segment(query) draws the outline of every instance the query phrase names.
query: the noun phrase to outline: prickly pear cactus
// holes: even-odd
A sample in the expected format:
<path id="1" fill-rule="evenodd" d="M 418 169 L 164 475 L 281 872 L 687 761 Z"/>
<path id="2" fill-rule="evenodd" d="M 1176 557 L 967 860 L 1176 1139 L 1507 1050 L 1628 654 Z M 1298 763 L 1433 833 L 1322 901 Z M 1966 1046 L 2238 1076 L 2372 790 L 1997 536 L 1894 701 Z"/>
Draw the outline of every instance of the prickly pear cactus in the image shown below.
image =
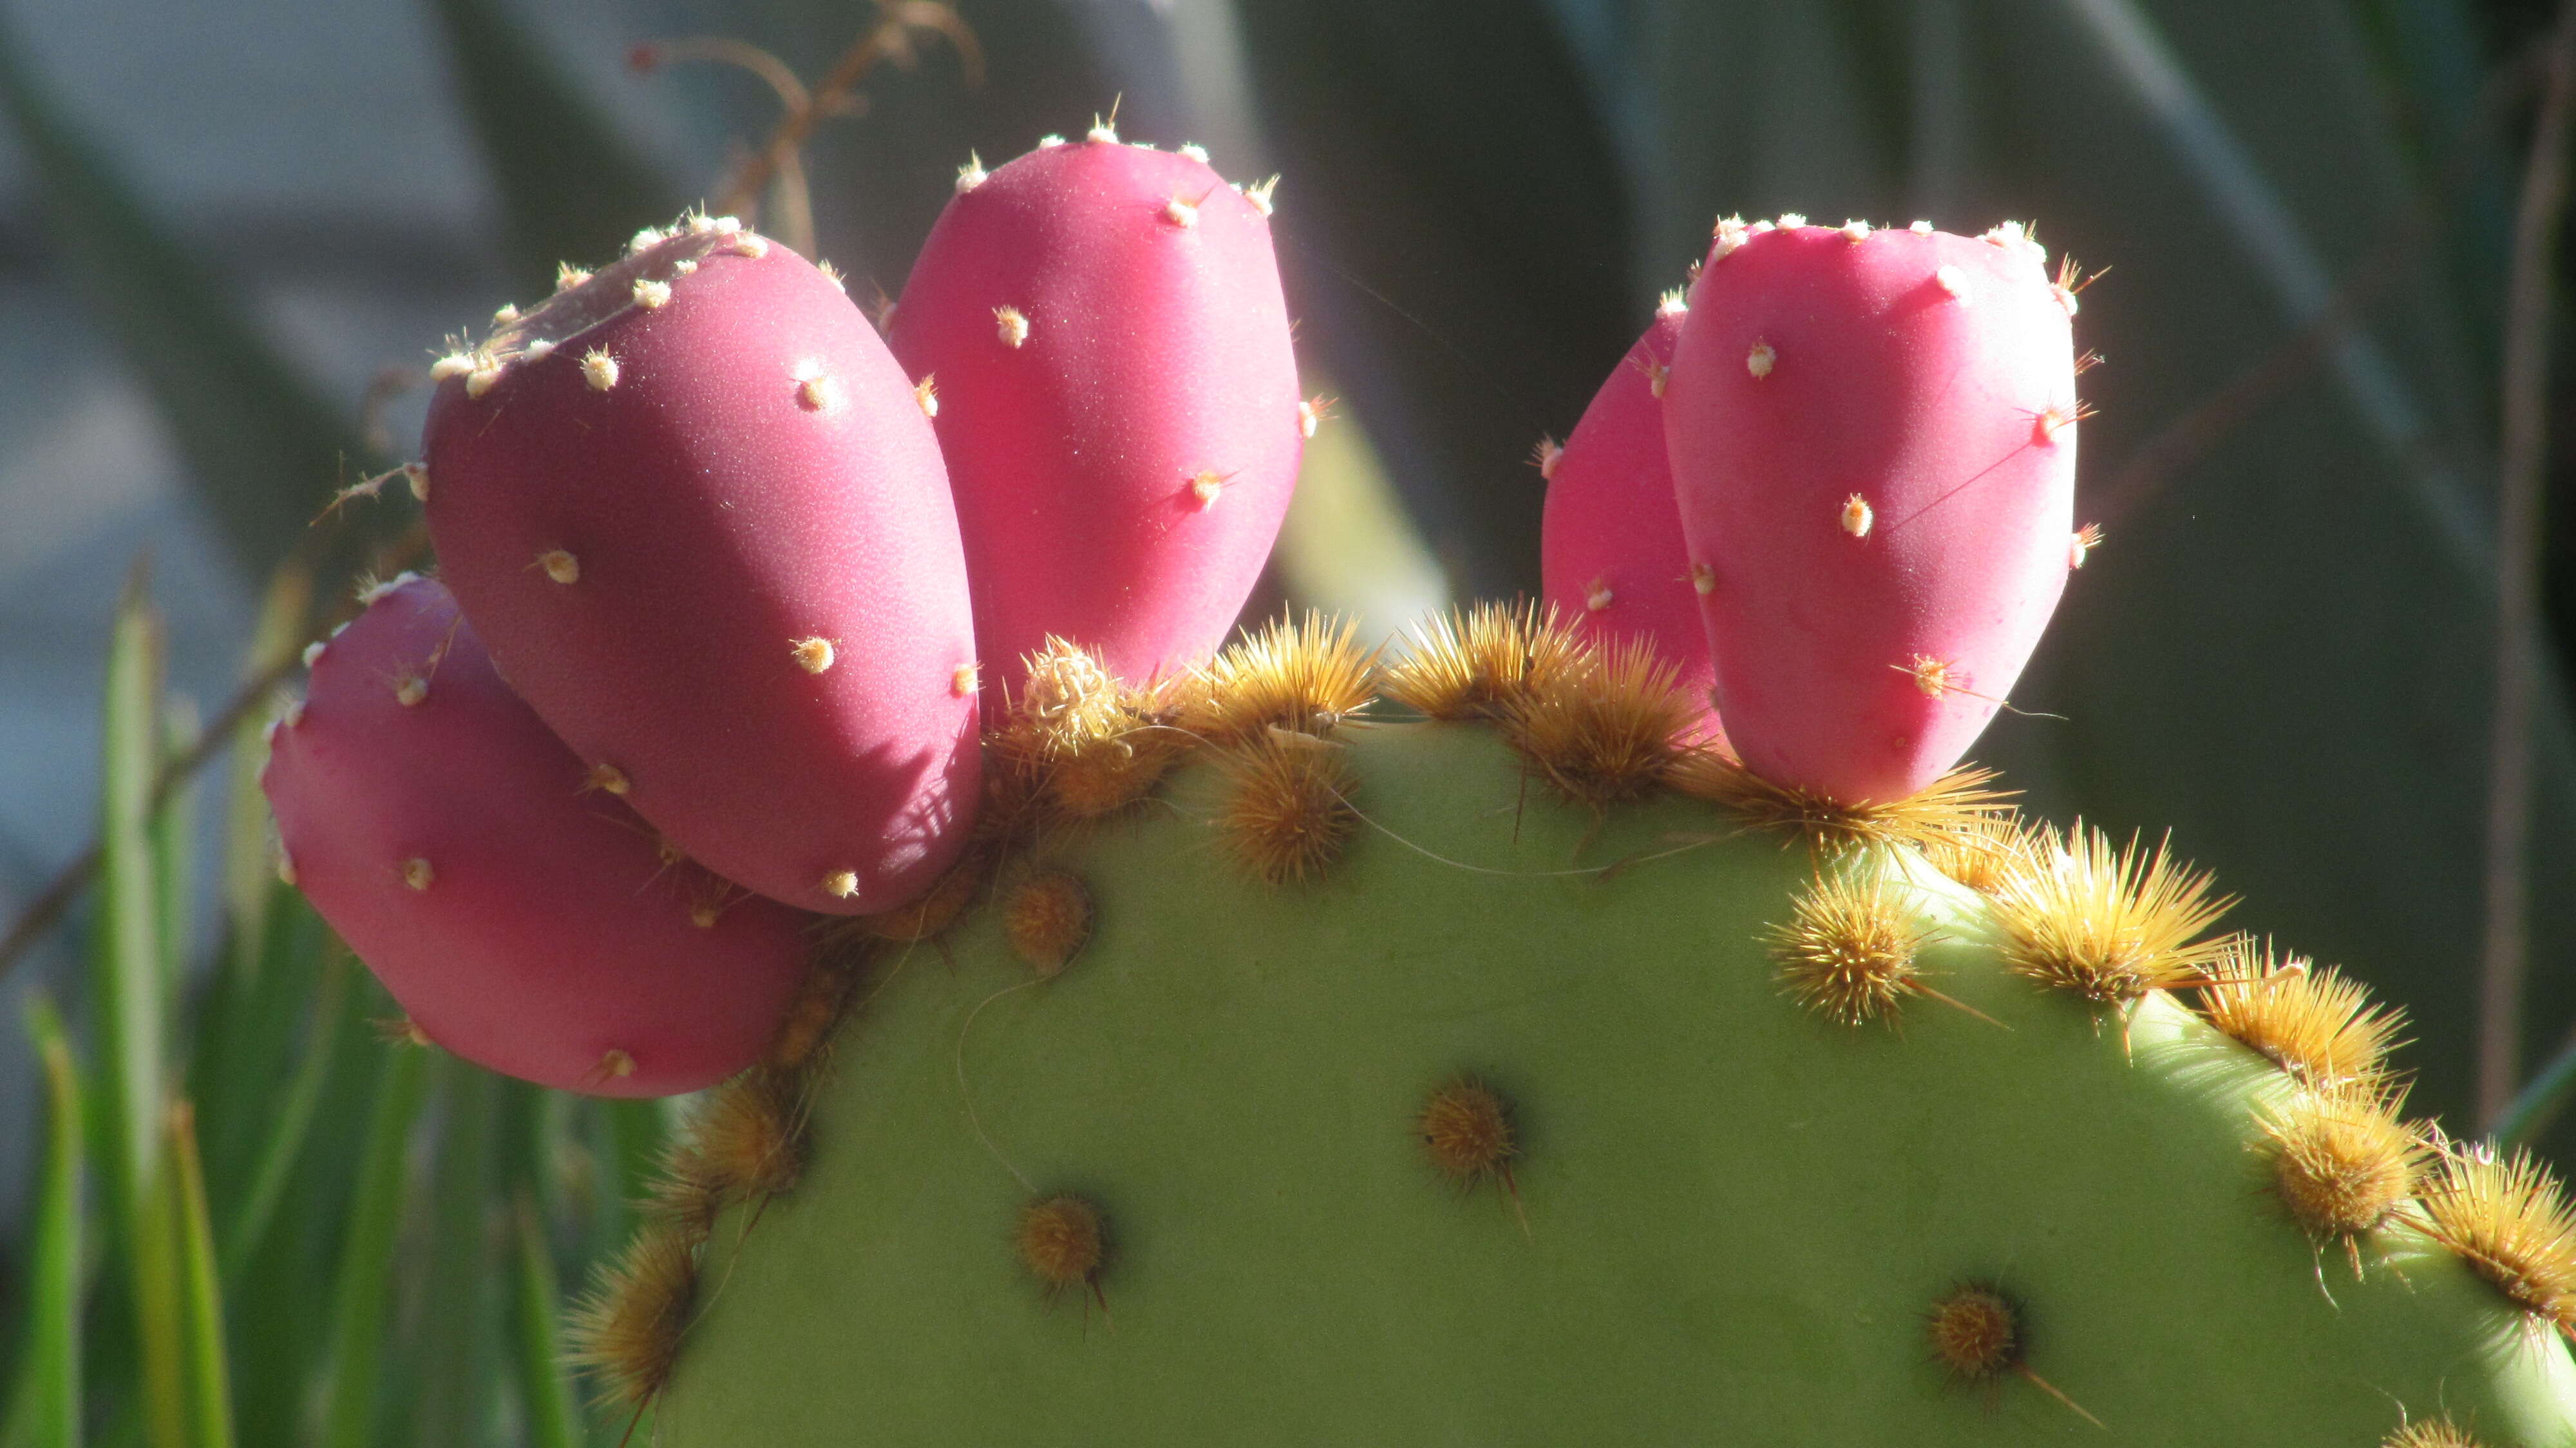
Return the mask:
<path id="1" fill-rule="evenodd" d="M 437 1040 L 498 1068 L 586 1091 L 679 1090 L 736 1071 L 695 1107 L 640 1234 L 583 1309 L 580 1357 L 656 1443 L 1979 1443 L 2543 1445 L 2576 1436 L 2576 1219 L 2545 1172 L 2404 1119 L 2394 1017 L 2333 971 L 2218 931 L 2229 902 L 2160 845 L 2027 821 L 1961 755 L 1998 707 L 2094 535 L 2073 530 L 2073 296 L 2025 233 L 1722 222 L 1688 299 L 1667 306 L 1552 465 L 1548 606 L 1480 604 L 1376 654 L 1326 618 L 1284 619 L 1207 658 L 1262 563 L 1306 432 L 1266 228 L 1271 194 L 1099 129 L 988 173 L 971 163 L 882 344 L 820 272 L 732 223 L 696 217 L 453 355 L 414 477 L 457 588 L 390 586 L 324 659 L 267 779 L 298 878 Z M 684 901 L 645 866 L 713 882 L 687 854 L 740 882 Z"/>

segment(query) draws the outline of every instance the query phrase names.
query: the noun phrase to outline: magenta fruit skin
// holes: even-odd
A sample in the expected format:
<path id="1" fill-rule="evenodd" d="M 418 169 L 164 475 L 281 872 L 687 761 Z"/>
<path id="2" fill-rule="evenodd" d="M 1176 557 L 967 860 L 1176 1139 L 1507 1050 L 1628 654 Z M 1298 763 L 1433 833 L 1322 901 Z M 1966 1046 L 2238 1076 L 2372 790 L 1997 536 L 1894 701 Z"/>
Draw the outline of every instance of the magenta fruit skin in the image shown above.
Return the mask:
<path id="1" fill-rule="evenodd" d="M 1709 571 L 1702 607 L 1715 658 L 1719 710 L 1742 761 L 1759 776 L 1851 804 L 1900 800 L 1933 782 L 1960 759 L 2012 688 L 2054 609 L 2069 569 L 2077 406 L 2069 309 L 2044 272 L 2041 250 L 2011 226 L 1977 239 L 1924 231 L 1800 226 L 1757 232 L 1723 226 L 1692 294 L 1665 391 L 1666 434 L 1691 562 Z"/>
<path id="2" fill-rule="evenodd" d="M 271 733 L 272 756 L 261 777 L 295 883 L 433 1042 L 471 1062 L 541 1085 L 608 1096 L 660 1096 L 702 1089 L 756 1062 L 779 1027 L 805 973 L 804 916 L 658 853 L 655 832 L 620 800 L 589 785 L 587 768 L 503 682 L 444 587 L 414 579 L 387 589 L 314 659 L 309 697 Z"/>
<path id="3" fill-rule="evenodd" d="M 428 515 L 445 576 L 513 685 L 585 762 L 622 771 L 635 809 L 717 873 L 799 908 L 849 914 L 893 908 L 925 888 L 963 846 L 979 791 L 972 621 L 963 558 L 937 443 L 907 380 L 838 283 L 783 247 L 731 232 L 689 231 L 649 245 L 517 321 L 485 348 L 498 377 L 451 376 L 435 395 L 427 424 Z"/>
<path id="4" fill-rule="evenodd" d="M 1543 599 L 1594 643 L 1615 648 L 1643 638 L 1678 671 L 1678 686 L 1701 705 L 1706 743 L 1725 748 L 1711 696 L 1715 681 L 1710 643 L 1695 590 L 1666 448 L 1661 394 L 1686 310 L 1668 303 L 1606 379 L 1561 449 L 1546 462 L 1547 486 L 1542 525 Z"/>
<path id="5" fill-rule="evenodd" d="M 1297 373 L 1266 213 L 1200 160 L 1106 139 L 1048 145 L 961 186 L 923 247 L 893 318 L 890 344 L 913 379 L 931 378 L 975 594 L 977 632 L 987 672 L 1013 692 L 1050 634 L 1091 648 L 1112 673 L 1135 684 L 1178 672 L 1214 654 L 1257 580 L 1287 509 L 1302 451 Z"/>

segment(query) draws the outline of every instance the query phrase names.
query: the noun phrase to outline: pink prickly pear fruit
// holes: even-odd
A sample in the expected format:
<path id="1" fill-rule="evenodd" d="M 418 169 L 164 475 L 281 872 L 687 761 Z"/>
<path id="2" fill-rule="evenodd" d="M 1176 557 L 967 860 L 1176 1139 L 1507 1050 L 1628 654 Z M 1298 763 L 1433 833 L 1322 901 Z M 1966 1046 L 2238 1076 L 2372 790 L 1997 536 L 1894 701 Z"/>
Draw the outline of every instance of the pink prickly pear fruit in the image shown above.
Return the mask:
<path id="1" fill-rule="evenodd" d="M 612 1096 L 661 1096 L 701 1089 L 755 1062 L 784 1019 L 807 967 L 800 914 L 722 881 L 667 851 L 653 831 L 505 685 L 445 587 L 407 576 L 375 591 L 367 610 L 313 655 L 310 694 L 271 730 L 272 755 L 261 780 L 278 822 L 287 873 L 431 1040 L 478 1065 L 548 1086 Z"/>
<path id="2" fill-rule="evenodd" d="M 1287 508 L 1311 415 L 1301 408 L 1289 324 L 1270 235 L 1268 187 L 1231 188 L 1192 147 L 1175 154 L 1122 143 L 1104 127 L 1084 142 L 1052 142 L 988 174 L 971 164 L 915 263 L 892 322 L 891 345 L 911 377 L 936 391 L 938 425 L 963 530 L 983 662 L 1011 692 L 1051 634 L 1090 648 L 1115 675 L 1135 684 L 1197 664 L 1215 651 L 1259 576 Z"/>
<path id="3" fill-rule="evenodd" d="M 667 237 L 648 231 L 628 256 L 522 315 L 508 309 L 485 347 L 449 358 L 425 428 L 429 520 L 447 580 L 514 686 L 585 762 L 623 777 L 629 803 L 696 860 L 764 894 L 806 909 L 849 914 L 894 908 L 927 887 L 963 846 L 979 787 L 972 618 L 961 547 L 937 442 L 911 385 L 838 282 L 785 248 L 705 218 Z"/>
<path id="4" fill-rule="evenodd" d="M 1814 227 L 1786 217 L 1780 224 L 1721 222 L 1675 350 L 1665 394 L 1666 435 L 1692 567 L 1706 570 L 1703 614 L 1715 656 L 1718 708 L 1744 764 L 1762 777 L 1849 803 L 1894 801 L 1919 791 L 1956 763 L 2008 695 L 2052 613 L 2069 570 L 2077 411 L 2070 292 L 2045 275 L 2043 250 L 2013 223 L 1974 239 L 1915 228 Z"/>
<path id="5" fill-rule="evenodd" d="M 1714 669 L 1667 457 L 1663 410 L 1671 360 L 1688 309 L 1679 293 L 1667 295 L 1653 322 L 1607 378 L 1562 447 L 1543 441 L 1536 456 L 1548 483 L 1541 531 L 1544 599 L 1588 638 L 1602 645 L 1622 645 L 1643 637 L 1678 671 L 1680 686 L 1702 704 L 1709 742 L 1724 747 L 1712 700 Z"/>

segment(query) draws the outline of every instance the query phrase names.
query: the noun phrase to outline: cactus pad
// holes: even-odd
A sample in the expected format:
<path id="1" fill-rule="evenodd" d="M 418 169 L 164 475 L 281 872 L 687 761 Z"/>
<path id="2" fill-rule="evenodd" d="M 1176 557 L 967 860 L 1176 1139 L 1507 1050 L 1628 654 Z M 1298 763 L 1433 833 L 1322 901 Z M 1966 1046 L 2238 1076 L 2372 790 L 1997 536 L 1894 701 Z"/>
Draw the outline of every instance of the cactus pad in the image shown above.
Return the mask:
<path id="1" fill-rule="evenodd" d="M 648 1229 L 638 1254 L 694 1252 L 696 1292 L 613 1290 L 598 1309 L 687 1328 L 611 1382 L 653 1385 L 660 1444 L 885 1442 L 1978 1444 L 2054 1442 L 2368 1444 L 2438 1421 L 2489 1445 L 2560 1443 L 2576 1419 L 2576 1374 L 2556 1336 L 2567 1266 L 2544 1247 L 2548 1189 L 2505 1169 L 2420 1170 L 2434 1147 L 2396 1119 L 2373 1051 L 2372 1092 L 2337 1091 L 2216 1030 L 2174 989 L 2098 995 L 2035 974 L 2034 954 L 2083 952 L 2124 926 L 2154 860 L 2015 830 L 1992 799 L 1958 788 L 1917 809 L 1785 832 L 1700 796 L 1771 800 L 1729 763 L 1677 744 L 1641 797 L 1606 803 L 1549 787 L 1553 762 L 1511 721 L 1530 691 L 1453 651 L 1448 668 L 1480 676 L 1495 723 L 1310 721 L 1181 761 L 1142 807 L 997 844 L 984 902 L 933 944 L 882 944 L 848 967 L 855 1002 L 833 1047 L 810 1057 L 782 1114 L 802 1131 L 794 1186 Z M 2301 1159 L 2394 1170 L 2389 1210 L 2339 1224 L 2304 1218 L 2282 1186 L 2285 1143 L 2320 1102 L 2389 1126 Z M 1315 760 L 1344 823 L 1300 876 L 1260 870 L 1230 839 L 1246 819 L 1294 809 L 1277 757 Z M 1079 954 L 1034 962 L 1013 944 L 1016 894 L 1070 878 L 1085 901 Z M 2321 997 L 2245 986 L 2267 962 L 2234 945 L 2194 980 L 2233 984 L 2225 1017 L 2261 1040 L 2317 1039 L 2260 1004 Z M 2062 948 L 2029 945 L 1994 900 L 1933 868 L 1939 856 L 2011 899 L 2060 881 Z M 1609 666 L 1558 636 L 1530 634 L 1567 675 L 1615 689 Z M 2214 951 L 2186 910 L 2171 951 Z M 704 1183 L 683 1147 L 674 1180 Z"/>

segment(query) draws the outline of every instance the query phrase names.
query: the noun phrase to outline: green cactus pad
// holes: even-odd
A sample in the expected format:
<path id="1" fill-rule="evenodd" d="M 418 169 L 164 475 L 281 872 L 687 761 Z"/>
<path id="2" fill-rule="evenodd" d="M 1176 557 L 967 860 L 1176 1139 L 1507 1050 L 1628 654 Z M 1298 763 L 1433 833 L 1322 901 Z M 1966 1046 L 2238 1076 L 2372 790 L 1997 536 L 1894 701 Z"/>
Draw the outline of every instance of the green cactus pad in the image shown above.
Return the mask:
<path id="1" fill-rule="evenodd" d="M 811 1161 L 791 1193 L 727 1209 L 702 1254 L 693 1316 L 656 1421 L 665 1448 L 744 1444 L 1532 1444 L 2376 1444 L 2406 1421 L 2447 1414 L 2489 1445 L 2566 1443 L 2576 1419 L 2576 1371 L 2559 1341 L 2460 1261 L 2403 1224 L 2364 1239 L 2357 1281 L 2340 1244 L 2316 1245 L 2275 1198 L 2260 1111 L 2290 1098 L 2289 1078 L 2159 993 L 2130 1022 L 2004 969 L 1982 899 L 1890 845 L 1830 857 L 1677 796 L 1596 812 L 1560 802 L 1481 724 L 1378 725 L 1337 731 L 1366 821 L 1319 880 L 1278 887 L 1256 880 L 1212 838 L 1226 775 L 1194 761 L 1138 809 L 1011 858 L 998 878 L 1062 867 L 1088 885 L 1096 929 L 1061 974 L 1035 984 L 987 906 L 935 943 L 883 949 L 811 1090 Z M 1837 1025 L 1782 991 L 1769 935 L 1822 870 L 1884 877 L 1938 934 L 1921 952 L 1926 984 L 1986 1017 L 1909 994 L 1894 1025 Z M 1433 1091 L 1467 1076 L 1511 1103 L 1518 1150 L 1508 1175 L 1461 1187 L 1434 1166 L 1417 1124 Z M 2018 1304 L 2026 1374 L 1956 1381 L 1926 1333 L 1932 1304 L 1968 1284 Z M 1057 1193 L 1081 1196 L 1105 1218 L 1109 1254 L 1093 1282 L 1049 1290 L 1014 1248 L 1021 1212 Z"/>

